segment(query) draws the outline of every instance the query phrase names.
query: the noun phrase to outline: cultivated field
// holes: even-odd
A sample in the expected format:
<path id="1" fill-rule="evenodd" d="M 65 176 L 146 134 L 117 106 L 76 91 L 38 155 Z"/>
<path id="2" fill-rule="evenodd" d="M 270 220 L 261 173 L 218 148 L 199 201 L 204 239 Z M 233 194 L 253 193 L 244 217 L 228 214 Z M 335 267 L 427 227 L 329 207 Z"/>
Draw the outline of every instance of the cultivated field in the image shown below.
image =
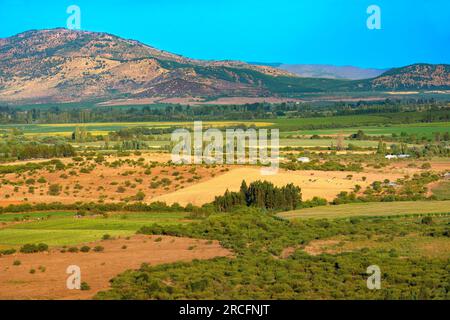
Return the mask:
<path id="1" fill-rule="evenodd" d="M 14 128 L 22 131 L 29 136 L 43 136 L 51 134 L 52 135 L 69 136 L 74 132 L 77 127 L 83 127 L 94 135 L 105 135 L 111 132 L 126 128 L 143 127 L 156 129 L 179 128 L 193 128 L 193 122 L 181 122 L 169 121 L 167 122 L 116 122 L 94 123 L 73 123 L 51 124 L 28 124 L 9 126 L 11 125 L 4 125 L 0 126 L 0 129 L 7 129 Z M 267 127 L 273 125 L 273 122 L 255 121 L 203 121 L 203 127 L 213 127 L 217 128 L 228 127 L 244 126 Z"/>
<path id="2" fill-rule="evenodd" d="M 359 130 L 363 130 L 367 135 L 379 136 L 383 135 L 388 136 L 395 134 L 400 135 L 401 133 L 414 134 L 427 137 L 432 137 L 435 132 L 443 132 L 448 131 L 448 123 L 444 122 L 436 122 L 438 123 L 426 124 L 409 124 L 377 126 L 352 127 L 350 128 L 342 128 L 338 130 L 334 129 L 301 130 L 297 131 L 283 133 L 286 135 L 295 133 L 299 134 L 310 135 L 318 134 L 316 135 L 335 135 L 338 133 L 342 134 L 347 135 L 353 134 Z"/>
<path id="3" fill-rule="evenodd" d="M 107 234 L 111 236 L 129 236 L 135 234 L 137 230 L 144 226 L 156 223 L 163 225 L 190 223 L 190 221 L 184 213 L 120 213 L 109 214 L 108 216 L 98 215 L 82 217 L 76 216 L 78 212 L 38 212 L 36 213 L 30 213 L 12 214 L 6 213 L 0 215 L 0 248 L 18 248 L 23 245 L 29 243 L 45 243 L 51 246 L 64 246 L 76 245 L 101 239 L 103 235 Z"/>
<path id="4" fill-rule="evenodd" d="M 420 202 L 414 201 L 406 201 L 404 202 L 383 202 L 379 203 L 375 202 L 367 203 L 358 203 L 346 204 L 335 206 L 325 206 L 303 209 L 280 213 L 279 216 L 289 219 L 308 219 L 312 218 L 317 219 L 329 219 L 344 218 L 360 216 L 387 216 L 400 215 L 437 213 L 450 214 L 450 201 L 424 201 Z"/>

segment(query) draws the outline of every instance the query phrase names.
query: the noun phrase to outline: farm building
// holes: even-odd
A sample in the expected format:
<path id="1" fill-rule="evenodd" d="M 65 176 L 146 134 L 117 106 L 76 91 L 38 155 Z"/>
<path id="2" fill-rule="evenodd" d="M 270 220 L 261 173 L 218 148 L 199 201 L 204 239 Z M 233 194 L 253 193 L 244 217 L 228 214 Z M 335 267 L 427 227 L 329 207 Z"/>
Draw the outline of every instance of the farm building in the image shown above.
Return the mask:
<path id="1" fill-rule="evenodd" d="M 309 157 L 301 157 L 297 159 L 298 162 L 305 163 L 309 163 L 311 161 Z"/>
<path id="2" fill-rule="evenodd" d="M 397 187 L 397 183 L 393 182 L 389 182 L 387 185 L 387 186 L 392 187 Z"/>

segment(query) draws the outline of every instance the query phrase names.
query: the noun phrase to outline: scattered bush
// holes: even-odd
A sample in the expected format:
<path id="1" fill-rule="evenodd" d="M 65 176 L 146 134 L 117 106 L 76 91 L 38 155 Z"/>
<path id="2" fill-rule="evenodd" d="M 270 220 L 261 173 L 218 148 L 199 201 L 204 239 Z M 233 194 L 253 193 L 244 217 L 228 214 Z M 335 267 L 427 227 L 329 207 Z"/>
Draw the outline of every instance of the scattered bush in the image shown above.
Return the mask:
<path id="1" fill-rule="evenodd" d="M 44 177 L 40 177 L 37 181 L 38 183 L 43 184 L 47 182 L 47 181 Z"/>
<path id="2" fill-rule="evenodd" d="M 57 196 L 61 193 L 62 187 L 58 184 L 53 184 L 49 186 L 48 194 L 52 196 Z"/>
<path id="3" fill-rule="evenodd" d="M 3 255 L 11 255 L 17 252 L 16 251 L 15 249 L 6 249 L 4 250 L 0 250 L 0 256 Z"/>
<path id="4" fill-rule="evenodd" d="M 423 218 L 422 217 L 421 223 L 427 225 L 431 225 L 433 222 L 433 220 L 431 216 L 427 216 Z"/>
<path id="5" fill-rule="evenodd" d="M 102 246 L 97 246 L 93 248 L 93 251 L 96 252 L 102 252 L 104 251 L 104 247 Z"/>
<path id="6" fill-rule="evenodd" d="M 34 253 L 46 251 L 48 250 L 48 245 L 43 243 L 41 243 L 37 245 L 35 244 L 26 244 L 21 247 L 20 252 L 23 253 Z"/>
<path id="7" fill-rule="evenodd" d="M 111 235 L 107 234 L 105 234 L 102 236 L 102 240 L 111 240 L 112 239 Z"/>
<path id="8" fill-rule="evenodd" d="M 91 289 L 89 285 L 85 282 L 82 282 L 80 286 L 80 290 L 85 291 L 87 291 Z"/>
<path id="9" fill-rule="evenodd" d="M 90 251 L 92 249 L 88 246 L 82 246 L 80 249 L 80 251 L 86 253 Z"/>
<path id="10" fill-rule="evenodd" d="M 427 162 L 422 164 L 421 169 L 431 169 L 431 164 Z"/>

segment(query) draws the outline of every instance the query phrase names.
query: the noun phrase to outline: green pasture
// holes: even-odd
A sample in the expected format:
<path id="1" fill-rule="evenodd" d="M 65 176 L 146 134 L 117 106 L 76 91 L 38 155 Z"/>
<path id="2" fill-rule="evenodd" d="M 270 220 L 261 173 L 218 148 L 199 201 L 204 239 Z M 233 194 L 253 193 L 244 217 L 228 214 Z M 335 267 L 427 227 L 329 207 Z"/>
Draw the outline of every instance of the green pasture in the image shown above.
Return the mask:
<path id="1" fill-rule="evenodd" d="M 450 182 L 448 179 L 447 181 L 443 181 L 439 183 L 439 184 L 432 188 L 432 190 L 431 190 L 434 196 L 439 200 L 450 200 Z"/>
<path id="2" fill-rule="evenodd" d="M 127 230 L 53 230 L 39 229 L 35 230 L 23 229 L 0 229 L 0 248 L 4 248 L 19 247 L 27 243 L 45 243 L 51 246 L 56 246 L 73 245 L 101 240 L 102 236 L 105 234 L 109 234 L 112 236 L 127 236 L 133 234 L 134 232 Z"/>
<path id="3" fill-rule="evenodd" d="M 336 146 L 336 139 L 285 139 L 281 138 L 280 141 L 280 147 L 325 147 Z M 367 141 L 353 140 L 355 141 L 344 140 L 343 143 L 346 148 L 348 144 L 352 144 L 358 147 L 377 147 L 378 143 L 377 141 Z"/>
<path id="4" fill-rule="evenodd" d="M 72 217 L 76 214 L 73 212 L 37 212 L 35 213 L 8 213 L 0 214 L 0 223 L 3 222 L 19 221 L 26 220 L 35 220 L 51 218 L 60 217 Z"/>
<path id="5" fill-rule="evenodd" d="M 320 219 L 325 218 L 329 219 L 344 218 L 360 216 L 387 216 L 400 215 L 419 214 L 450 213 L 450 201 L 400 201 L 398 202 L 378 202 L 356 203 L 337 205 L 332 206 L 332 205 L 309 208 L 285 212 L 279 214 L 279 216 L 288 219 L 310 219 L 308 218 Z"/>
<path id="6" fill-rule="evenodd" d="M 350 116 L 317 117 L 305 118 L 282 118 L 271 120 L 274 124 L 272 126 L 273 128 L 277 128 L 281 131 L 292 131 L 325 128 L 348 127 L 368 126 L 386 123 L 390 119 L 384 116 L 366 115 L 354 115 Z"/>
<path id="7" fill-rule="evenodd" d="M 390 136 L 393 134 L 400 136 L 403 131 L 409 135 L 414 134 L 420 137 L 424 136 L 430 138 L 434 136 L 434 133 L 438 132 L 442 133 L 450 131 L 450 122 L 437 122 L 435 123 L 422 123 L 406 124 L 390 125 L 368 126 L 358 126 L 343 128 L 321 129 L 310 129 L 283 132 L 280 137 L 286 137 L 290 135 L 332 135 L 341 134 L 348 136 L 355 133 L 359 130 L 362 130 L 365 134 L 377 136 L 383 135 Z"/>
<path id="8" fill-rule="evenodd" d="M 17 218 L 25 218 L 30 219 L 45 218 L 45 220 L 36 220 L 29 222 L 25 221 L 18 224 L 8 225 L 0 229 L 0 248 L 17 247 L 27 243 L 45 243 L 51 246 L 73 245 L 100 240 L 104 234 L 109 234 L 112 236 L 126 236 L 134 234 L 143 226 L 154 224 L 165 225 L 181 224 L 189 222 L 184 213 L 117 213 L 104 217 L 99 217 L 101 216 L 76 218 L 74 212 L 62 212 L 52 215 L 48 213 L 8 214 L 0 215 L 3 221 L 12 221 L 6 217 Z"/>

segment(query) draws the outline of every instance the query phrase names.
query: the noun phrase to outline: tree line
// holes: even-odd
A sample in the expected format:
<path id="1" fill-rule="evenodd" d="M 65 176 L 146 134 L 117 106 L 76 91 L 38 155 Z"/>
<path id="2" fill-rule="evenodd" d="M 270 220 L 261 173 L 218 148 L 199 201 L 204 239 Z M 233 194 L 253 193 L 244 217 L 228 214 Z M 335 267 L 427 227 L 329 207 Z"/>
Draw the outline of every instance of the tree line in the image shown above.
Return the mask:
<path id="1" fill-rule="evenodd" d="M 256 119 L 271 119 L 281 117 L 326 117 L 342 115 L 394 114 L 400 114 L 406 122 L 416 122 L 449 121 L 450 117 L 446 103 L 430 99 L 407 99 L 401 100 L 387 99 L 383 101 L 339 102 L 325 105 L 313 103 L 283 102 L 274 104 L 263 102 L 239 105 L 216 105 L 212 102 L 208 105 L 195 106 L 175 104 L 140 105 L 125 107 L 121 106 L 115 107 L 100 107 L 90 104 L 76 104 L 69 106 L 50 105 L 37 107 L 29 106 L 20 107 L 0 106 L 0 124 L 66 123 L 119 122 L 162 121 L 223 120 Z M 392 116 L 392 121 L 398 122 L 399 120 Z"/>

